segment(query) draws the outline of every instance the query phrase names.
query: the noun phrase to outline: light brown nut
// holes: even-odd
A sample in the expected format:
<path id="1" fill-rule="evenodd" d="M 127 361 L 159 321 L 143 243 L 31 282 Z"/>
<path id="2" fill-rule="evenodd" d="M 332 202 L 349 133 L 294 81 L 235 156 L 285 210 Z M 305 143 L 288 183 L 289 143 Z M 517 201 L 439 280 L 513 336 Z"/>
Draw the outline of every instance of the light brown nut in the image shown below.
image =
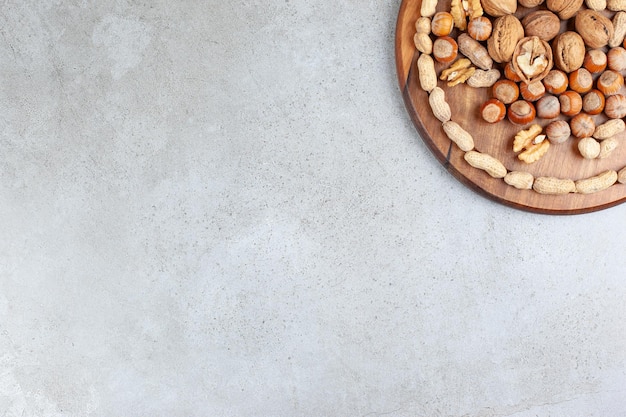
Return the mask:
<path id="1" fill-rule="evenodd" d="M 548 10 L 538 10 L 533 12 L 532 12 L 525 16 L 522 21 L 526 36 L 536 36 L 545 41 L 549 41 L 555 37 L 560 31 L 560 19 L 552 12 Z"/>
<path id="2" fill-rule="evenodd" d="M 467 31 L 470 36 L 475 39 L 479 41 L 486 41 L 490 37 L 492 30 L 492 24 L 490 19 L 484 16 L 480 16 L 469 21 L 467 27 Z"/>
<path id="3" fill-rule="evenodd" d="M 434 116 L 443 123 L 449 121 L 451 117 L 451 110 L 449 105 L 445 99 L 445 94 L 443 90 L 439 87 L 435 87 L 429 94 L 429 103 Z"/>
<path id="4" fill-rule="evenodd" d="M 552 68 L 553 64 L 553 57 L 550 45 L 545 41 L 536 36 L 532 36 L 523 38 L 518 42 L 514 50 L 511 63 L 514 70 L 524 83 L 530 84 L 534 82 L 539 83 L 549 72 Z"/>
<path id="5" fill-rule="evenodd" d="M 504 119 L 507 110 L 504 104 L 496 98 L 491 98 L 481 105 L 480 112 L 481 116 L 486 122 L 491 123 L 495 123 L 499 122 Z"/>
<path id="6" fill-rule="evenodd" d="M 579 10 L 583 3 L 583 0 L 546 0 L 546 4 L 548 9 L 558 14 L 561 20 L 567 20 L 575 15 Z"/>
<path id="7" fill-rule="evenodd" d="M 592 10 L 599 11 L 606 9 L 606 0 L 585 0 L 585 3 L 588 8 Z"/>
<path id="8" fill-rule="evenodd" d="M 607 0 L 607 9 L 611 11 L 626 11 L 626 0 Z"/>
<path id="9" fill-rule="evenodd" d="M 423 16 L 427 17 L 431 17 L 436 13 L 436 9 L 438 1 L 439 0 L 422 0 L 420 15 Z"/>
<path id="10" fill-rule="evenodd" d="M 453 63 L 450 67 L 442 71 L 440 78 L 442 80 L 447 81 L 447 85 L 451 87 L 460 83 L 464 82 L 472 76 L 475 72 L 476 68 L 471 66 L 471 61 L 466 58 L 462 58 Z"/>
<path id="11" fill-rule="evenodd" d="M 607 54 L 607 64 L 609 69 L 619 72 L 623 72 L 626 68 L 626 49 L 620 46 L 610 48 Z"/>
<path id="12" fill-rule="evenodd" d="M 465 9 L 464 9 L 462 0 L 451 0 L 451 7 L 450 12 L 453 18 L 454 26 L 461 30 L 461 31 L 465 31 L 467 27 L 467 15 Z"/>
<path id="13" fill-rule="evenodd" d="M 603 50 L 599 49 L 589 49 L 585 54 L 583 65 L 588 71 L 594 74 L 603 72 L 606 69 L 608 60 L 606 54 Z"/>
<path id="14" fill-rule="evenodd" d="M 598 157 L 600 153 L 601 147 L 599 142 L 593 138 L 589 137 L 584 138 L 580 139 L 577 146 L 580 153 L 583 158 L 588 159 L 594 159 Z"/>
<path id="15" fill-rule="evenodd" d="M 453 28 L 453 17 L 450 13 L 446 12 L 438 12 L 432 17 L 431 26 L 431 32 L 436 36 L 448 36 L 451 32 Z"/>
<path id="16" fill-rule="evenodd" d="M 602 141 L 600 144 L 600 153 L 598 156 L 599 159 L 604 159 L 609 157 L 613 151 L 617 148 L 619 144 L 619 140 L 615 137 L 611 137 Z"/>
<path id="17" fill-rule="evenodd" d="M 589 137 L 593 135 L 596 127 L 595 123 L 591 116 L 585 113 L 579 113 L 570 120 L 570 125 L 571 131 L 574 136 L 578 138 Z"/>
<path id="18" fill-rule="evenodd" d="M 617 182 L 618 178 L 617 172 L 612 170 L 608 170 L 600 174 L 586 179 L 579 180 L 575 182 L 576 191 L 581 194 L 589 194 L 605 190 Z"/>
<path id="19" fill-rule="evenodd" d="M 612 36 L 614 31 L 613 24 L 610 19 L 609 19 L 599 12 L 594 10 L 581 10 L 576 14 L 575 21 L 575 26 L 576 30 L 583 39 L 586 45 L 592 48 L 601 48 L 607 45 Z"/>
<path id="20" fill-rule="evenodd" d="M 550 95 L 542 97 L 536 104 L 536 109 L 537 117 L 545 119 L 553 119 L 559 116 L 560 112 L 560 103 L 558 98 Z"/>
<path id="21" fill-rule="evenodd" d="M 554 143 L 562 143 L 568 140 L 571 134 L 570 126 L 566 121 L 562 120 L 557 120 L 550 123 L 546 128 L 546 134 L 549 140 Z"/>
<path id="22" fill-rule="evenodd" d="M 476 88 L 492 87 L 500 78 L 501 74 L 497 69 L 493 68 L 490 70 L 479 70 L 475 71 L 473 75 L 468 79 L 466 83 L 470 86 Z"/>
<path id="23" fill-rule="evenodd" d="M 528 172 L 522 171 L 511 171 L 504 177 L 504 181 L 508 184 L 518 189 L 532 189 L 534 178 L 532 174 Z"/>
<path id="24" fill-rule="evenodd" d="M 544 156 L 548 152 L 550 145 L 549 140 L 544 140 L 539 143 L 535 144 L 535 143 L 532 144 L 524 151 L 518 155 L 518 159 L 528 164 L 534 163 Z"/>
<path id="25" fill-rule="evenodd" d="M 616 94 L 610 96 L 606 99 L 604 111 L 606 115 L 610 118 L 615 119 L 620 119 L 626 116 L 626 96 L 620 94 Z"/>
<path id="26" fill-rule="evenodd" d="M 466 152 L 472 150 L 474 147 L 474 142 L 473 138 L 470 133 L 463 129 L 460 125 L 455 122 L 451 121 L 443 122 L 443 129 L 446 134 L 450 140 L 454 142 L 462 151 Z"/>
<path id="27" fill-rule="evenodd" d="M 421 33 L 430 34 L 431 30 L 432 23 L 430 18 L 428 17 L 422 17 L 424 16 L 417 18 L 415 25 L 416 33 Z"/>
<path id="28" fill-rule="evenodd" d="M 509 15 L 515 13 L 517 9 L 517 0 L 481 0 L 484 12 L 494 17 Z"/>
<path id="29" fill-rule="evenodd" d="M 626 167 L 623 167 L 618 173 L 618 182 L 622 184 L 626 184 Z"/>
<path id="30" fill-rule="evenodd" d="M 424 54 L 431 54 L 433 47 L 433 42 L 429 34 L 425 33 L 416 33 L 414 36 L 414 45 L 418 51 Z"/>
<path id="31" fill-rule="evenodd" d="M 457 37 L 457 41 L 459 49 L 463 55 L 470 59 L 474 65 L 484 70 L 490 70 L 493 66 L 493 61 L 486 48 L 477 41 L 469 36 L 467 33 L 463 33 Z"/>
<path id="32" fill-rule="evenodd" d="M 511 61 L 517 44 L 524 36 L 524 30 L 520 21 L 514 15 L 509 14 L 496 18 L 493 24 L 492 36 L 487 40 L 487 46 L 489 54 L 495 62 L 502 63 Z"/>
<path id="33" fill-rule="evenodd" d="M 592 136 L 596 139 L 601 140 L 614 136 L 626 130 L 626 125 L 622 119 L 611 119 L 596 127 L 594 132 Z"/>
<path id="34" fill-rule="evenodd" d="M 626 12 L 622 11 L 618 11 L 613 17 L 612 22 L 614 27 L 614 31 L 613 35 L 609 41 L 609 47 L 614 47 L 622 45 L 622 41 L 623 42 L 626 35 Z"/>
<path id="35" fill-rule="evenodd" d="M 446 64 L 452 62 L 457 57 L 458 51 L 458 46 L 456 42 L 452 37 L 448 36 L 443 36 L 436 39 L 433 44 L 433 50 L 432 55 L 438 62 Z"/>
<path id="36" fill-rule="evenodd" d="M 537 6 L 538 6 L 544 2 L 544 0 L 520 0 L 518 1 L 521 6 L 528 8 L 533 8 Z"/>
<path id="37" fill-rule="evenodd" d="M 466 13 L 469 17 L 472 20 L 476 19 L 482 16 L 483 16 L 484 10 L 482 6 L 481 0 L 468 0 L 465 6 L 465 3 L 464 6 L 465 10 L 466 8 Z"/>
<path id="38" fill-rule="evenodd" d="M 552 48 L 555 66 L 567 73 L 569 73 L 581 67 L 583 63 L 585 55 L 585 45 L 583 39 L 578 33 L 571 31 L 567 31 L 557 36 L 552 43 Z"/>
<path id="39" fill-rule="evenodd" d="M 533 189 L 537 192 L 541 194 L 546 194 L 555 195 L 566 194 L 576 192 L 576 186 L 574 182 L 570 179 L 564 179 L 553 177 L 539 177 L 534 180 L 533 185 Z"/>
<path id="40" fill-rule="evenodd" d="M 516 153 L 521 151 L 531 145 L 533 141 L 542 131 L 542 127 L 537 124 L 532 124 L 528 129 L 522 130 L 517 133 L 514 138 L 513 147 L 513 151 Z"/>
<path id="41" fill-rule="evenodd" d="M 508 172 L 504 166 L 500 161 L 488 154 L 475 151 L 474 150 L 464 153 L 464 158 L 472 167 L 483 170 L 491 176 L 495 178 L 504 178 Z"/>
<path id="42" fill-rule="evenodd" d="M 425 91 L 428 92 L 432 91 L 437 85 L 437 77 L 433 58 L 429 55 L 425 54 L 421 54 L 417 61 L 418 72 L 418 76 L 420 83 L 421 88 Z"/>

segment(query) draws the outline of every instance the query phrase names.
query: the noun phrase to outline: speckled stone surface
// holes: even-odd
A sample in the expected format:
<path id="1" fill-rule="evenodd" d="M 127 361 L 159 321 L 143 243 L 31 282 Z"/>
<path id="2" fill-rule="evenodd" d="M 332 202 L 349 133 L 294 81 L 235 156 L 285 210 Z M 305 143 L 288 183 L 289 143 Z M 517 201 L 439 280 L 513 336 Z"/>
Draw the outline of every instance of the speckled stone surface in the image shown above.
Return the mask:
<path id="1" fill-rule="evenodd" d="M 198 1 L 63 1 L 6 0 L 0 7 L 0 411 L 1 417 L 210 416 L 587 417 L 626 416 L 626 205 L 580 216 L 556 217 L 519 212 L 481 197 L 455 180 L 429 153 L 407 116 L 396 82 L 393 39 L 399 1 Z"/>

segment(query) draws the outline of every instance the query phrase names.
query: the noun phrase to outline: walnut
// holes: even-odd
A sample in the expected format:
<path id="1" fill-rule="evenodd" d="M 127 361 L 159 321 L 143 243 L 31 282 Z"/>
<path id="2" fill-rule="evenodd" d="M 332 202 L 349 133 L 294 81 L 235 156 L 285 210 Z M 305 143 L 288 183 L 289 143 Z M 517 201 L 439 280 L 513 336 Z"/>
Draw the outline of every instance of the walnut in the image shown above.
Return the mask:
<path id="1" fill-rule="evenodd" d="M 525 16 L 522 21 L 526 36 L 536 36 L 545 41 L 550 41 L 559 33 L 561 21 L 553 12 L 546 10 L 539 10 L 532 12 Z"/>
<path id="2" fill-rule="evenodd" d="M 498 17 L 506 15 L 515 13 L 517 9 L 517 0 L 482 0 L 481 2 L 484 11 L 488 14 L 494 17 Z"/>
<path id="3" fill-rule="evenodd" d="M 548 9 L 558 14 L 559 18 L 562 20 L 567 20 L 575 15 L 579 10 L 583 4 L 584 0 L 546 0 L 546 4 Z"/>
<path id="4" fill-rule="evenodd" d="M 487 46 L 489 54 L 495 62 L 502 63 L 511 61 L 515 48 L 519 40 L 524 37 L 524 30 L 520 21 L 513 15 L 506 15 L 496 19 L 493 24 L 492 36 L 487 40 Z"/>
<path id="5" fill-rule="evenodd" d="M 576 30 L 583 39 L 586 45 L 592 48 L 601 48 L 607 45 L 609 41 L 613 36 L 614 30 L 612 21 L 595 10 L 582 10 L 576 14 L 575 25 Z"/>
<path id="6" fill-rule="evenodd" d="M 535 36 L 523 38 L 519 41 L 515 49 L 511 63 L 514 71 L 525 83 L 542 80 L 552 68 L 553 64 L 553 60 L 552 51 L 548 43 Z"/>
<path id="7" fill-rule="evenodd" d="M 582 66 L 585 54 L 585 45 L 583 39 L 578 33 L 571 31 L 567 31 L 557 36 L 553 42 L 552 48 L 554 63 L 558 68 L 568 73 L 574 71 Z"/>

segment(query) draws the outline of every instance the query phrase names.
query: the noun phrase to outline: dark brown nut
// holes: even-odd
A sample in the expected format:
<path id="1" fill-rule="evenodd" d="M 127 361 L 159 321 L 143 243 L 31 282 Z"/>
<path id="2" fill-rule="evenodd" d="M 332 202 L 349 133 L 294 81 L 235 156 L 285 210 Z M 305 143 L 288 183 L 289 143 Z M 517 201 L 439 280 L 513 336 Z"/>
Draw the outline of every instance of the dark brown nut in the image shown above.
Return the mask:
<path id="1" fill-rule="evenodd" d="M 583 39 L 578 33 L 571 31 L 567 31 L 557 36 L 553 42 L 552 48 L 554 59 L 554 63 L 556 67 L 568 73 L 574 71 L 582 66 L 585 54 L 585 45 Z"/>
<path id="2" fill-rule="evenodd" d="M 611 70 L 607 70 L 597 79 L 597 88 L 601 91 L 607 96 L 619 93 L 618 92 L 624 84 L 624 79 L 622 75 L 618 72 Z"/>
<path id="3" fill-rule="evenodd" d="M 520 92 L 523 98 L 528 101 L 536 101 L 543 97 L 546 91 L 545 87 L 541 81 L 533 81 L 529 83 L 522 82 L 520 85 Z"/>
<path id="4" fill-rule="evenodd" d="M 556 143 L 562 143 L 566 141 L 571 135 L 571 130 L 569 125 L 566 121 L 562 120 L 557 120 L 552 122 L 547 126 L 545 131 L 548 138 L 551 142 Z"/>
<path id="5" fill-rule="evenodd" d="M 595 130 L 595 123 L 591 117 L 591 116 L 585 113 L 579 113 L 570 120 L 570 126 L 572 134 L 577 138 L 590 137 L 592 136 Z"/>
<path id="6" fill-rule="evenodd" d="M 604 111 L 606 115 L 610 118 L 616 119 L 620 119 L 626 117 L 626 97 L 621 94 L 614 94 L 616 95 L 609 96 L 606 100 Z"/>
<path id="7" fill-rule="evenodd" d="M 583 94 L 591 90 L 593 86 L 593 79 L 591 73 L 587 69 L 583 68 L 579 68 L 569 74 L 569 88 L 574 91 Z"/>
<path id="8" fill-rule="evenodd" d="M 601 48 L 607 45 L 610 39 L 612 38 L 614 30 L 612 21 L 597 11 L 593 10 L 581 10 L 576 14 L 575 21 L 575 26 L 576 30 L 583 39 L 586 45 L 592 48 Z"/>
<path id="9" fill-rule="evenodd" d="M 449 63 L 455 60 L 458 54 L 458 44 L 452 37 L 448 36 L 438 37 L 434 42 L 432 55 L 433 54 L 434 59 L 441 63 Z"/>
<path id="10" fill-rule="evenodd" d="M 545 41 L 551 41 L 559 32 L 561 23 L 559 17 L 549 10 L 537 10 L 526 15 L 522 20 L 522 24 L 524 28 L 526 36 L 536 36 Z"/>
<path id="11" fill-rule="evenodd" d="M 600 49 L 591 49 L 586 52 L 585 57 L 583 63 L 584 68 L 585 68 L 592 73 L 599 73 L 605 70 L 607 66 L 608 59 L 606 53 Z"/>
<path id="12" fill-rule="evenodd" d="M 553 94 L 557 95 L 563 93 L 567 89 L 569 82 L 568 77 L 563 71 L 556 69 L 552 69 L 546 76 L 542 81 L 544 85 L 547 92 Z"/>
<path id="13" fill-rule="evenodd" d="M 504 74 L 505 78 L 514 82 L 520 82 L 521 78 L 517 75 L 513 69 L 511 62 L 508 62 L 504 67 Z"/>
<path id="14" fill-rule="evenodd" d="M 535 118 L 536 114 L 536 111 L 533 105 L 529 102 L 522 100 L 518 100 L 510 105 L 507 113 L 509 121 L 515 124 L 520 125 L 525 125 L 532 122 Z"/>
<path id="15" fill-rule="evenodd" d="M 518 85 L 514 82 L 506 79 L 502 79 L 497 81 L 492 88 L 492 95 L 503 103 L 506 104 L 510 104 L 517 100 L 519 96 L 519 89 Z"/>
<path id="16" fill-rule="evenodd" d="M 595 115 L 600 114 L 604 110 L 605 106 L 605 97 L 603 93 L 598 90 L 594 89 L 587 93 L 583 98 L 583 111 L 591 115 Z"/>
<path id="17" fill-rule="evenodd" d="M 553 119 L 559 116 L 560 112 L 560 103 L 558 98 L 554 96 L 543 96 L 536 104 L 536 111 L 537 117 L 545 119 Z"/>
<path id="18" fill-rule="evenodd" d="M 573 116 L 578 114 L 582 109 L 582 98 L 579 93 L 569 90 L 560 95 L 559 99 L 561 106 L 561 113 L 567 116 Z"/>
<path id="19" fill-rule="evenodd" d="M 481 115 L 484 120 L 489 123 L 496 123 L 504 119 L 506 112 L 506 108 L 503 103 L 496 99 L 490 99 L 484 103 L 481 107 Z"/>

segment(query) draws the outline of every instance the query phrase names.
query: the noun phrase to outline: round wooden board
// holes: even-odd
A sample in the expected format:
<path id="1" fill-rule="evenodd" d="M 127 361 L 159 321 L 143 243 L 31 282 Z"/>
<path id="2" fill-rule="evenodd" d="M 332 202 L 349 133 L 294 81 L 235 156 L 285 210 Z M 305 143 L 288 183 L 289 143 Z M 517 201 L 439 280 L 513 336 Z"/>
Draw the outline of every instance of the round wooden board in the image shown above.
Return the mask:
<path id="1" fill-rule="evenodd" d="M 501 179 L 494 179 L 483 171 L 470 166 L 463 158 L 464 153 L 450 141 L 443 131 L 440 122 L 434 117 L 428 104 L 428 95 L 420 87 L 415 63 L 419 54 L 414 46 L 415 22 L 419 16 L 421 0 L 403 0 L 397 20 L 395 49 L 398 80 L 406 107 L 420 135 L 438 160 L 458 179 L 471 188 L 496 201 L 516 208 L 538 213 L 551 214 L 578 214 L 604 209 L 626 201 L 626 185 L 617 183 L 606 190 L 592 194 L 542 195 L 532 190 L 520 190 L 508 185 Z M 563 144 L 552 144 L 547 154 L 538 162 L 528 165 L 518 160 L 512 149 L 514 135 L 524 127 L 516 126 L 505 120 L 496 124 L 488 124 L 479 117 L 479 108 L 490 96 L 489 88 L 473 88 L 463 84 L 448 88 L 442 80 L 438 85 L 443 88 L 452 111 L 452 118 L 474 136 L 476 150 L 487 153 L 502 161 L 509 171 L 528 171 L 536 177 L 547 176 L 577 180 L 596 175 L 610 169 L 618 171 L 626 166 L 626 132 L 619 135 L 620 145 L 609 158 L 588 160 L 581 157 L 576 147 L 578 141 L 572 137 Z M 437 11 L 445 11 L 450 9 L 450 0 L 440 0 Z M 536 119 L 535 124 L 548 125 L 548 120 Z M 521 8 L 517 13 L 520 18 L 529 11 Z M 597 123 L 602 123 L 604 116 L 594 116 Z M 438 74 L 443 67 L 437 63 L 436 69 Z"/>

